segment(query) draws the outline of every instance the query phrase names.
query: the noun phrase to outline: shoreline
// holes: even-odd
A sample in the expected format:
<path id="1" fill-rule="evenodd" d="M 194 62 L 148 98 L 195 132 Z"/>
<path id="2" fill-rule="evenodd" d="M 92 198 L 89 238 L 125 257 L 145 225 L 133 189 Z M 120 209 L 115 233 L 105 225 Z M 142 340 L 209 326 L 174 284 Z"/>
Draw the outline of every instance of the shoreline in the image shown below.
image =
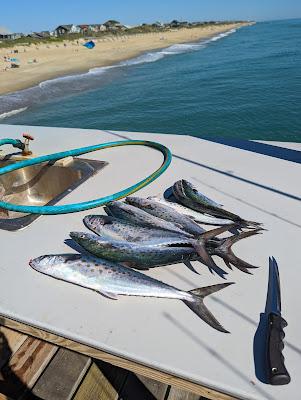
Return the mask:
<path id="1" fill-rule="evenodd" d="M 82 46 L 83 40 L 80 42 L 67 42 L 60 45 L 32 45 L 27 47 L 21 46 L 13 48 L 19 52 L 13 55 L 5 48 L 0 49 L 0 77 L 5 78 L 0 80 L 0 95 L 8 94 L 38 85 L 44 81 L 71 75 L 76 75 L 82 73 L 86 73 L 93 68 L 98 68 L 115 65 L 123 61 L 138 57 L 146 52 L 153 50 L 159 50 L 177 44 L 181 44 L 208 39 L 218 34 L 223 33 L 249 25 L 248 23 L 234 23 L 215 26 L 190 28 L 160 32 L 155 32 L 133 35 L 123 35 L 116 38 L 110 37 L 95 40 L 96 45 L 93 50 L 89 50 Z M 20 68 L 4 70 L 7 65 L 3 60 L 6 55 L 20 59 Z M 38 61 L 35 63 L 31 61 Z"/>

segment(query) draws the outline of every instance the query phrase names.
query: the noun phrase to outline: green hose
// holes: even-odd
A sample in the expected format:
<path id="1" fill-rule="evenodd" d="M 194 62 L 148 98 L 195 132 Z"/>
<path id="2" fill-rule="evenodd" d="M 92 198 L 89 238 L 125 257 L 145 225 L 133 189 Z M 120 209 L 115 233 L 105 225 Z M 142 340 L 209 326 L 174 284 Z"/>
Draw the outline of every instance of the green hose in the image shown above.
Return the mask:
<path id="1" fill-rule="evenodd" d="M 123 190 L 101 198 L 80 203 L 57 206 L 36 206 L 18 205 L 2 201 L 0 201 L 0 208 L 11 211 L 34 214 L 49 215 L 64 214 L 84 211 L 101 206 L 109 202 L 123 198 L 137 191 L 146 186 L 159 177 L 170 165 L 172 157 L 170 150 L 166 147 L 158 143 L 149 141 L 137 140 L 125 140 L 105 143 L 71 150 L 47 155 L 34 158 L 23 161 L 0 168 L 0 176 L 13 171 L 33 165 L 51 161 L 56 161 L 63 158 L 77 156 L 103 149 L 122 146 L 139 145 L 150 147 L 160 151 L 164 157 L 162 165 L 150 175 L 137 183 Z M 13 139 L 1 139 L 0 146 L 4 144 L 12 144 L 21 142 Z"/>

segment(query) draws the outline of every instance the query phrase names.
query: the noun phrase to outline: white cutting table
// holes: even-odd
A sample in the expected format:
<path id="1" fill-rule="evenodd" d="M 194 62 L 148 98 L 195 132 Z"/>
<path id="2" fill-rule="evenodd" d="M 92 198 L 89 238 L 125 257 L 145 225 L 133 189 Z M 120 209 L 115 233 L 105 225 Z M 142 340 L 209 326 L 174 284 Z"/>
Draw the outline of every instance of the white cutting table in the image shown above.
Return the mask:
<path id="1" fill-rule="evenodd" d="M 234 249 L 237 254 L 246 260 L 261 267 L 251 277 L 237 270 L 229 271 L 228 280 L 237 283 L 207 299 L 207 305 L 217 318 L 232 334 L 223 334 L 214 330 L 199 319 L 182 303 L 174 300 L 120 297 L 118 301 L 111 301 L 92 291 L 39 274 L 27 265 L 31 258 L 46 254 L 75 252 L 63 242 L 71 231 L 85 230 L 81 219 L 90 212 L 56 216 L 42 216 L 26 229 L 16 232 L 0 231 L 0 323 L 165 382 L 171 383 L 214 399 L 300 399 L 299 379 L 301 375 L 300 312 L 300 293 L 301 269 L 299 252 L 301 221 L 300 203 L 301 191 L 301 164 L 192 137 L 139 133 L 116 133 L 105 131 L 0 125 L 0 138 L 6 137 L 19 138 L 23 132 L 28 132 L 35 137 L 32 147 L 35 154 L 45 154 L 98 143 L 117 140 L 122 135 L 128 138 L 155 140 L 168 146 L 174 155 L 170 168 L 156 181 L 137 194 L 141 196 L 160 194 L 178 179 L 185 178 L 198 186 L 204 193 L 245 218 L 263 222 L 267 230 L 264 234 L 239 242 Z M 268 272 L 268 258 L 271 254 L 278 260 L 281 279 L 283 316 L 287 319 L 285 357 L 292 380 L 289 385 L 274 387 L 260 382 L 255 373 L 253 343 L 259 320 L 265 306 Z M 108 166 L 61 201 L 65 204 L 99 197 L 129 186 L 155 169 L 161 163 L 161 155 L 154 150 L 137 146 L 111 149 L 86 155 L 91 158 L 108 161 Z M 198 262 L 193 264 L 199 275 L 192 272 L 183 264 L 153 269 L 145 273 L 184 290 L 222 282 L 221 278 L 212 274 Z M 301 152 L 301 144 L 289 144 L 287 148 Z M 276 146 L 286 147 L 286 143 L 269 143 Z M 101 208 L 93 212 L 104 213 Z M 256 353 L 261 348 L 256 344 Z"/>

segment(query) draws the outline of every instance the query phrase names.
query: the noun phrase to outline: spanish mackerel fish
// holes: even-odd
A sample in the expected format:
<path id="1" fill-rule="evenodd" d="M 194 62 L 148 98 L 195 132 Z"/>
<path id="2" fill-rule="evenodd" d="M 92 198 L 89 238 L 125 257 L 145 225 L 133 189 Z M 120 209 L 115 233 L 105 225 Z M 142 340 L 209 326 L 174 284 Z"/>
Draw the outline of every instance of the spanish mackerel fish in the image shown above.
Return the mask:
<path id="1" fill-rule="evenodd" d="M 105 206 L 105 211 L 110 215 L 122 219 L 131 223 L 146 227 L 151 228 L 161 229 L 178 233 L 192 238 L 192 235 L 185 231 L 175 224 L 161 219 L 150 214 L 138 208 L 122 202 L 120 201 L 115 201 L 110 203 Z"/>
<path id="2" fill-rule="evenodd" d="M 128 239 L 134 236 L 125 229 L 118 233 L 118 241 L 116 237 L 114 229 L 111 237 L 110 229 L 115 223 L 109 224 L 105 233 L 103 235 L 99 221 L 106 221 L 107 216 L 92 216 L 95 218 L 93 224 L 93 229 L 99 236 L 78 232 L 72 232 L 70 235 L 75 241 L 92 254 L 109 259 L 113 261 L 126 262 L 129 266 L 140 269 L 144 269 L 176 263 L 188 261 L 200 261 L 218 273 L 219 268 L 215 263 L 211 256 L 217 256 L 223 259 L 227 266 L 231 269 L 233 266 L 244 272 L 250 273 L 247 269 L 258 268 L 236 257 L 231 248 L 233 244 L 242 239 L 261 233 L 260 229 L 244 232 L 225 238 L 217 238 L 214 236 L 224 228 L 219 228 L 205 233 L 205 239 L 202 247 L 197 254 L 193 239 L 182 237 L 175 237 L 165 236 L 162 230 L 163 236 L 150 238 L 144 235 L 134 243 L 127 242 Z M 129 224 L 130 229 L 137 229 L 137 232 L 141 232 L 140 227 L 136 227 Z M 88 228 L 90 223 L 85 222 Z M 117 220 L 117 225 L 122 222 Z"/>
<path id="3" fill-rule="evenodd" d="M 194 220 L 195 222 L 203 224 L 222 226 L 225 225 L 229 225 L 233 224 L 233 221 L 228 219 L 221 218 L 217 218 L 213 216 L 203 214 L 177 203 L 156 197 L 151 196 L 147 198 L 150 199 L 157 202 L 157 203 L 165 205 L 170 207 L 182 214 L 187 216 Z"/>
<path id="4" fill-rule="evenodd" d="M 105 240 L 138 242 L 148 246 L 176 246 L 178 247 L 189 246 L 193 247 L 200 257 L 204 264 L 213 269 L 218 268 L 213 260 L 206 250 L 205 244 L 206 240 L 212 239 L 216 236 L 224 232 L 230 228 L 226 227 L 217 228 L 207 232 L 200 228 L 202 233 L 198 235 L 197 239 L 191 238 L 181 234 L 177 234 L 173 232 L 137 226 L 130 224 L 125 221 L 109 216 L 95 215 L 91 215 L 84 218 L 84 224 L 91 230 Z M 171 261 L 175 261 L 174 257 Z"/>
<path id="5" fill-rule="evenodd" d="M 222 208 L 222 205 L 210 199 L 196 189 L 193 184 L 185 180 L 181 180 L 183 189 L 187 197 L 196 202 L 205 205 L 220 208 Z"/>
<path id="6" fill-rule="evenodd" d="M 232 284 L 228 283 L 220 284 L 199 288 L 186 292 L 169 285 L 119 264 L 110 262 L 102 259 L 91 257 L 87 257 L 75 254 L 65 255 L 47 255 L 39 257 L 30 261 L 29 265 L 37 271 L 55 278 L 81 286 L 95 291 L 111 299 L 117 300 L 119 295 L 150 297 L 173 299 L 177 299 L 182 301 L 197 315 L 205 322 L 215 329 L 222 332 L 228 333 L 204 304 L 204 298 Z"/>
<path id="7" fill-rule="evenodd" d="M 206 231 L 190 218 L 182 214 L 170 207 L 166 205 L 161 204 L 151 199 L 142 198 L 138 197 L 127 197 L 126 200 L 127 203 L 133 206 L 141 209 L 152 215 L 160 218 L 169 222 L 175 223 L 179 226 L 185 231 L 197 237 Z"/>
<path id="8" fill-rule="evenodd" d="M 143 269 L 155 266 L 159 264 L 167 264 L 180 259 L 183 261 L 190 258 L 191 255 L 196 254 L 196 250 L 192 247 L 190 243 L 183 244 L 179 244 L 179 240 L 175 239 L 174 243 L 168 245 L 165 241 L 165 245 L 156 241 L 153 242 L 139 243 L 120 241 L 113 241 L 93 234 L 81 232 L 71 232 L 70 237 L 86 250 L 95 256 L 118 262 L 126 262 L 133 267 Z"/>
<path id="9" fill-rule="evenodd" d="M 142 226 L 132 224 L 124 220 L 119 219 L 111 216 L 103 215 L 89 215 L 84 217 L 83 221 L 86 227 L 97 234 L 112 240 L 122 241 L 137 242 L 150 240 L 155 239 L 161 239 L 166 236 L 174 238 L 187 238 L 187 236 L 180 233 L 170 231 L 166 231 L 161 229 L 149 228 Z"/>
<path id="10" fill-rule="evenodd" d="M 197 211 L 211 215 L 216 217 L 229 219 L 235 222 L 245 226 L 257 226 L 261 224 L 251 221 L 247 221 L 243 219 L 239 216 L 224 209 L 220 207 L 209 204 L 203 200 L 203 195 L 190 183 L 185 180 L 180 180 L 174 184 L 172 189 L 173 193 L 177 200 L 186 206 Z"/>

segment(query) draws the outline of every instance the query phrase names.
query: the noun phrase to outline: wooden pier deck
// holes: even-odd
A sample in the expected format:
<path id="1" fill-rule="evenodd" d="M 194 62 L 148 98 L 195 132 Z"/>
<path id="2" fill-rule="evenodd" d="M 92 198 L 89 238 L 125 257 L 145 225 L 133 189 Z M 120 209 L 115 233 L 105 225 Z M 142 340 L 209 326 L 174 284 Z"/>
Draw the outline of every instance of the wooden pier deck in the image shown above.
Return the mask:
<path id="1" fill-rule="evenodd" d="M 0 327 L 0 400 L 112 400 L 207 400 L 197 395 L 131 372 L 126 370 L 58 346 L 13 330 L 5 327 Z"/>

